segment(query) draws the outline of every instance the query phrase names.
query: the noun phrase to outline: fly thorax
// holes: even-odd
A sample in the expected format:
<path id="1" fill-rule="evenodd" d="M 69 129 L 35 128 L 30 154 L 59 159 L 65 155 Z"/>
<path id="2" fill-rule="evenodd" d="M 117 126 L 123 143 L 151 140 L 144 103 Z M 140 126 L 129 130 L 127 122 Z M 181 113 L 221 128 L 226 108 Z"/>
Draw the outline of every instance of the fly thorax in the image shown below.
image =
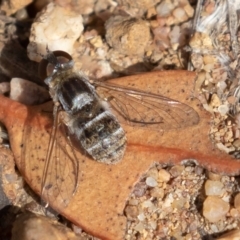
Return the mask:
<path id="1" fill-rule="evenodd" d="M 88 113 L 90 116 L 91 114 L 91 105 L 93 104 L 94 100 L 94 96 L 92 94 L 85 92 L 84 92 L 75 96 L 72 100 L 71 112 L 72 110 L 75 114 L 75 112 L 82 111 Z"/>
<path id="2" fill-rule="evenodd" d="M 59 101 L 60 101 L 65 111 L 71 112 L 73 115 L 77 113 L 80 110 L 84 108 L 88 109 L 88 106 L 91 106 L 92 102 L 95 100 L 96 96 L 91 85 L 84 80 L 76 76 L 67 77 L 62 81 L 61 85 L 58 90 Z"/>

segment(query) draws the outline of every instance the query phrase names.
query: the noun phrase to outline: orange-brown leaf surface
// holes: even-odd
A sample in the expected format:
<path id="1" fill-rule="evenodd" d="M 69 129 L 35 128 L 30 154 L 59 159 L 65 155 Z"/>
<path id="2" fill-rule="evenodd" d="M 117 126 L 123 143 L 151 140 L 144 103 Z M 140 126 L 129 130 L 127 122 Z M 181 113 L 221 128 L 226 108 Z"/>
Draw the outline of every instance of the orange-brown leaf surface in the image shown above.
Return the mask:
<path id="1" fill-rule="evenodd" d="M 123 239 L 126 228 L 126 219 L 123 213 L 125 203 L 134 185 L 138 180 L 149 168 L 155 162 L 167 164 L 176 164 L 188 159 L 195 159 L 200 165 L 209 170 L 232 175 L 239 174 L 240 164 L 228 155 L 216 149 L 209 137 L 209 132 L 211 121 L 211 116 L 201 106 L 197 99 L 192 99 L 195 74 L 187 71 L 165 71 L 163 72 L 155 72 L 110 80 L 114 83 L 121 81 L 121 85 L 128 86 L 159 94 L 175 99 L 192 107 L 198 112 L 200 119 L 199 124 L 190 127 L 167 131 L 156 131 L 146 128 L 137 129 L 126 125 L 123 126 L 126 132 L 128 141 L 126 152 L 121 162 L 115 165 L 108 165 L 96 162 L 80 152 L 76 152 L 79 163 L 79 179 L 77 191 L 66 208 L 62 207 L 61 197 L 51 199 L 50 204 L 53 208 L 73 222 L 94 235 L 104 239 Z M 4 122 L 9 132 L 11 146 L 17 166 L 27 182 L 35 192 L 40 193 L 42 174 L 47 151 L 52 123 L 52 103 L 32 107 L 28 107 L 0 95 L 0 120 Z M 63 180 L 62 191 L 63 195 L 65 189 L 72 184 L 71 179 Z M 68 163 L 63 162 L 66 171 L 70 170 Z M 66 158 L 64 150 L 60 156 Z M 61 139 L 63 147 L 65 138 Z"/>

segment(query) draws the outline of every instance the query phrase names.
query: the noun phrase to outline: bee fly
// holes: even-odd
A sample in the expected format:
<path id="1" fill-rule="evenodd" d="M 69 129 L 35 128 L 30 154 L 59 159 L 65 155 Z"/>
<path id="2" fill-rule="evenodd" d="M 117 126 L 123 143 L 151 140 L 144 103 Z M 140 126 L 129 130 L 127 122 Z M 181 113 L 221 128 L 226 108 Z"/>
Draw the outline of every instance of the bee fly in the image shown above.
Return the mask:
<path id="1" fill-rule="evenodd" d="M 39 65 L 39 73 L 49 87 L 49 91 L 54 103 L 54 124 L 49 145 L 42 184 L 42 195 L 44 191 L 50 196 L 50 189 L 54 190 L 56 195 L 60 194 L 60 185 L 59 181 L 54 182 L 57 177 L 52 174 L 58 175 L 57 170 L 52 171 L 49 167 L 51 164 L 56 167 L 60 165 L 61 158 L 54 149 L 58 146 L 55 142 L 57 141 L 57 133 L 61 124 L 59 114 L 64 113 L 61 121 L 67 126 L 68 133 L 73 136 L 84 150 L 95 160 L 103 163 L 112 164 L 116 163 L 121 160 L 124 154 L 126 146 L 126 135 L 118 120 L 119 119 L 135 127 L 149 127 L 155 129 L 169 129 L 186 127 L 194 125 L 199 122 L 199 117 L 196 111 L 189 106 L 180 102 L 163 96 L 113 84 L 107 81 L 95 81 L 91 84 L 87 77 L 73 69 L 74 63 L 71 56 L 65 52 L 61 51 L 50 52 L 48 49 L 48 52 Z M 70 199 L 77 187 L 78 177 L 78 159 L 73 160 L 75 167 L 73 186 L 64 197 Z M 113 108 L 118 115 L 118 119 L 111 112 L 109 108 Z M 70 139 L 70 145 L 75 145 L 73 144 Z M 55 161 L 54 165 L 50 161 Z M 107 103 L 106 99 L 110 100 Z"/>
<path id="2" fill-rule="evenodd" d="M 70 55 L 61 51 L 56 51 L 54 52 L 49 52 L 46 60 L 53 66 L 52 73 L 45 80 L 45 82 L 49 87 L 50 94 L 56 107 L 66 111 L 68 120 L 66 124 L 71 134 L 74 134 L 77 139 L 84 150 L 95 160 L 106 163 L 115 163 L 120 160 L 123 156 L 126 144 L 126 137 L 123 129 L 114 115 L 109 110 L 105 102 L 100 99 L 95 90 L 84 75 L 73 71 L 73 61 Z M 44 59 L 40 66 L 41 70 L 45 65 L 46 61 Z"/>

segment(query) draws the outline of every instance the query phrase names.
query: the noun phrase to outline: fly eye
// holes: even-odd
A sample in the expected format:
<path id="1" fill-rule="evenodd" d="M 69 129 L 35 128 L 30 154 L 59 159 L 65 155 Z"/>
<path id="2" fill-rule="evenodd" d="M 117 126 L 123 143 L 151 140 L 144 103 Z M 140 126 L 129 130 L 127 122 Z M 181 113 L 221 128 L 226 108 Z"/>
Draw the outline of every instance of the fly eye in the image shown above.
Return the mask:
<path id="1" fill-rule="evenodd" d="M 57 50 L 58 51 L 48 52 L 47 54 L 41 61 L 39 64 L 38 72 L 41 79 L 45 79 L 52 74 L 53 70 L 57 67 L 58 63 L 59 65 L 61 64 L 70 62 L 72 59 L 71 55 L 63 51 Z"/>

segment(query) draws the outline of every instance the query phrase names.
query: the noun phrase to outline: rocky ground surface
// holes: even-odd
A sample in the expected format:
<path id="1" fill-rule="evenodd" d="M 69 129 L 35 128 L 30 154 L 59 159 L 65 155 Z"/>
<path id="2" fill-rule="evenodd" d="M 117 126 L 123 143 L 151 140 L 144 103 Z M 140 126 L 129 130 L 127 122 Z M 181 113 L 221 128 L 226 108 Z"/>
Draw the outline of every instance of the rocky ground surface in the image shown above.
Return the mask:
<path id="1" fill-rule="evenodd" d="M 28 105 L 39 104 L 49 99 L 48 91 L 36 74 L 37 64 L 28 63 L 32 61 L 39 62 L 46 51 L 46 45 L 52 51 L 61 49 L 71 54 L 76 63 L 75 68 L 80 69 L 91 79 L 106 79 L 149 71 L 174 69 L 175 70 L 187 69 L 196 72 L 196 84 L 192 94 L 198 98 L 206 110 L 212 113 L 213 118 L 210 124 L 210 136 L 216 147 L 239 159 L 240 141 L 239 100 L 239 60 L 238 2 L 223 1 L 151 0 L 131 1 L 127 0 L 71 1 L 58 0 L 54 1 L 12 1 L 1 2 L 0 29 L 1 60 L 0 65 L 0 92 Z M 191 161 L 185 164 L 170 166 L 156 163 L 141 177 L 126 202 L 124 213 L 127 218 L 127 228 L 125 238 L 129 240 L 138 239 L 239 239 L 240 199 L 239 176 L 220 175 L 209 171 Z M 15 172 L 13 159 L 6 161 L 12 154 L 2 146 L 1 171 L 1 198 L 2 213 L 6 216 L 6 223 L 1 226 L 1 233 L 5 239 L 17 239 L 24 228 L 22 239 L 29 239 L 43 233 L 39 229 L 46 229 L 48 239 L 98 239 L 89 235 L 63 218 L 57 218 L 62 225 L 55 220 L 51 221 L 47 218 L 25 212 L 29 211 L 44 215 L 44 211 L 39 200 L 30 189 L 25 188 L 21 176 Z M 7 145 L 7 136 L 2 125 L 1 137 L 3 145 Z M 12 45 L 8 46 L 10 39 L 21 43 L 12 50 Z M 16 70 L 20 77 L 15 77 Z M 28 222 L 23 227 L 23 222 Z M 71 228 L 66 228 L 63 223 Z M 24 52 L 26 48 L 28 56 Z"/>

